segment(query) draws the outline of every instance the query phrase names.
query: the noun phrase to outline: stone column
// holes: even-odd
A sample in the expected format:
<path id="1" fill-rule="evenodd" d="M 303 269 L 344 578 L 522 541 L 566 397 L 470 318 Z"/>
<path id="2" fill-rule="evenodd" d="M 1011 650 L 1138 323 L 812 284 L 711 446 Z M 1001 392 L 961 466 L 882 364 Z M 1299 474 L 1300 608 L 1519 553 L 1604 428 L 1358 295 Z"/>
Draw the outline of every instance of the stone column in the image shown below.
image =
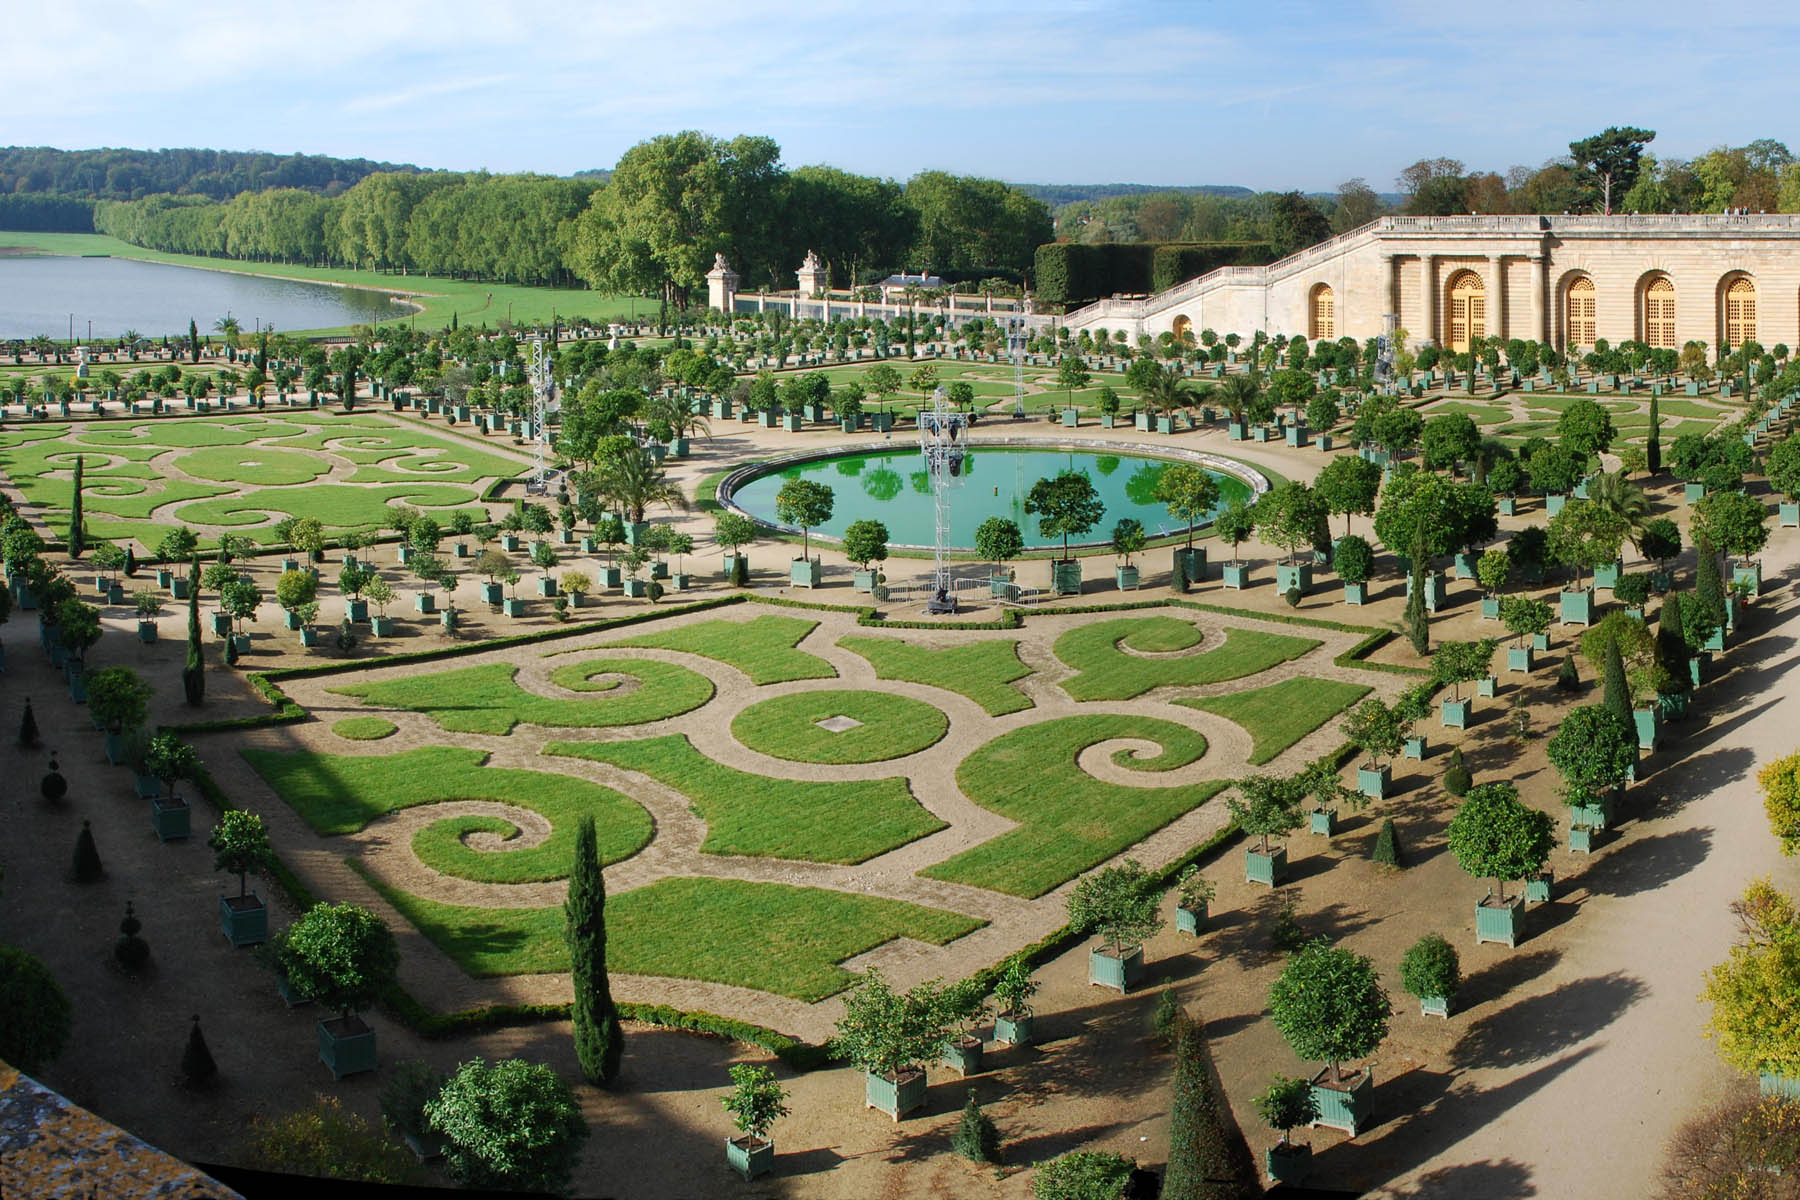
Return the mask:
<path id="1" fill-rule="evenodd" d="M 1502 339 L 1506 338 L 1509 315 L 1507 311 L 1503 256 L 1496 254 L 1489 257 L 1489 270 L 1490 276 L 1487 329 L 1486 337 Z"/>
<path id="2" fill-rule="evenodd" d="M 1442 332 L 1439 327 L 1436 270 L 1437 256 L 1433 254 L 1421 254 L 1419 259 L 1421 272 L 1421 298 L 1425 327 L 1418 339 L 1422 342 L 1428 341 L 1432 344 L 1439 344 Z"/>
<path id="3" fill-rule="evenodd" d="M 1549 342 L 1546 320 L 1547 270 L 1547 256 L 1540 252 L 1530 256 L 1532 275 L 1530 314 L 1530 334 L 1532 339 L 1541 342 Z"/>
<path id="4" fill-rule="evenodd" d="M 1397 269 L 1396 256 L 1390 253 L 1380 256 L 1383 268 L 1385 315 L 1393 315 L 1399 325 L 1404 326 L 1404 321 L 1400 319 L 1400 290 Z"/>

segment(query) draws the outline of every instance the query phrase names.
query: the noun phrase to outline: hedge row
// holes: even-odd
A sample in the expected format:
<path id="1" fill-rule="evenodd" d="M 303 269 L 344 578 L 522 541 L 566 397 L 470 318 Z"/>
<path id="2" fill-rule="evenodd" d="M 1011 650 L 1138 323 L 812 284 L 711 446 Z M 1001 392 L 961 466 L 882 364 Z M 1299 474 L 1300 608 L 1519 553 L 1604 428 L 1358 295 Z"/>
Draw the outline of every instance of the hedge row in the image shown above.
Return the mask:
<path id="1" fill-rule="evenodd" d="M 1118 293 L 1142 293 L 1160 291 L 1222 266 L 1267 264 L 1276 258 L 1271 246 L 1263 243 L 1120 243 L 1093 245 L 1059 242 L 1038 246 L 1035 256 L 1036 298 L 1045 304 L 1078 305 Z"/>

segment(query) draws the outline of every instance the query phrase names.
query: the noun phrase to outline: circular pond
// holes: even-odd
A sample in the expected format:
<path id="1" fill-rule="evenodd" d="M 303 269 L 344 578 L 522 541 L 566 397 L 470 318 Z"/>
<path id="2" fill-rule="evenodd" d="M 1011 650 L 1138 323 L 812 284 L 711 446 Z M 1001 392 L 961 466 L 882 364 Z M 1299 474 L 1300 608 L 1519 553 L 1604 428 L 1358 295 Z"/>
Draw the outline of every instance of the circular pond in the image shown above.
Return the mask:
<path id="1" fill-rule="evenodd" d="M 1036 519 L 1025 512 L 1025 500 L 1034 482 L 1071 470 L 1085 475 L 1093 484 L 1106 509 L 1087 542 L 1106 542 L 1115 523 L 1126 516 L 1138 519 L 1152 537 L 1180 532 L 1182 527 L 1153 496 L 1162 472 L 1177 461 L 1195 461 L 1219 480 L 1223 506 L 1266 489 L 1266 479 L 1251 468 L 1214 456 L 1183 452 L 1167 457 L 1154 456 L 1150 448 L 1131 452 L 1086 443 L 1067 445 L 1040 442 L 1027 445 L 972 445 L 949 496 L 951 545 L 972 549 L 977 528 L 991 516 L 1015 520 L 1030 548 L 1060 544 L 1060 540 L 1038 536 Z M 720 500 L 765 524 L 785 528 L 776 515 L 776 494 L 788 478 L 805 478 L 831 486 L 835 497 L 832 518 L 812 533 L 837 538 L 855 520 L 870 518 L 883 522 L 895 547 L 929 547 L 935 543 L 934 505 L 923 459 L 917 448 L 884 447 L 873 451 L 848 450 L 791 456 L 734 473 L 719 486 Z"/>

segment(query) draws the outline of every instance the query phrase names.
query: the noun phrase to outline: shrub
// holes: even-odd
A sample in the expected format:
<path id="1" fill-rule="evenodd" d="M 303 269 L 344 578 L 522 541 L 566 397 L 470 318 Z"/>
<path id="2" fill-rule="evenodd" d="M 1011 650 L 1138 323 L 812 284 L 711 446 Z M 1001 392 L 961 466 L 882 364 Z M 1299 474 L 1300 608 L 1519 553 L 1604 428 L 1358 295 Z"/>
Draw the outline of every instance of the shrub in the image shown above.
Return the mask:
<path id="1" fill-rule="evenodd" d="M 1452 996 L 1460 986 L 1461 978 L 1459 957 L 1454 947 L 1440 935 L 1434 933 L 1423 936 L 1406 951 L 1401 960 L 1401 983 L 1408 993 L 1420 998 Z"/>
<path id="2" fill-rule="evenodd" d="M 1556 679 L 1557 686 L 1562 692 L 1573 693 L 1579 691 L 1581 686 L 1580 675 L 1572 654 L 1566 654 L 1558 671 Z"/>
<path id="3" fill-rule="evenodd" d="M 1297 608 L 1300 604 L 1303 598 L 1301 590 L 1296 586 L 1292 586 L 1283 593 L 1283 598 L 1290 608 Z"/>
<path id="4" fill-rule="evenodd" d="M 1780 840 L 1783 854 L 1793 856 L 1800 848 L 1800 751 L 1765 765 L 1759 772 L 1757 778 L 1763 792 L 1765 811 L 1772 830 Z"/>
<path id="5" fill-rule="evenodd" d="M 1291 889 L 1284 889 L 1280 895 L 1270 932 L 1271 945 L 1280 953 L 1291 953 L 1305 945 L 1307 940 L 1304 930 L 1298 921 L 1297 910 L 1297 901 Z"/>
<path id="6" fill-rule="evenodd" d="M 1277 1075 L 1266 1090 L 1251 1101 L 1259 1115 L 1268 1126 L 1281 1134 L 1280 1144 L 1288 1145 L 1292 1129 L 1310 1124 L 1319 1114 L 1310 1083 L 1304 1079 L 1295 1079 Z"/>
<path id="7" fill-rule="evenodd" d="M 1742 1097 L 1726 1100 L 1689 1120 L 1672 1137 L 1663 1174 L 1664 1187 L 1659 1200 L 1692 1200 L 1699 1197 L 1727 1197 L 1751 1200 L 1784 1200 L 1794 1194 L 1786 1185 L 1800 1169 L 1800 1107 L 1782 1097 Z"/>
<path id="8" fill-rule="evenodd" d="M 180 1064 L 180 1074 L 183 1085 L 192 1088 L 204 1087 L 214 1081 L 218 1074 L 217 1066 L 202 1032 L 198 1014 L 191 1018 L 191 1026 Z"/>
<path id="9" fill-rule="evenodd" d="M 1348 950 L 1332 947 L 1321 939 L 1296 952 L 1270 989 L 1267 1002 L 1272 1021 L 1296 1054 L 1303 1059 L 1324 1061 L 1336 1079 L 1342 1079 L 1341 1062 L 1371 1055 L 1387 1034 L 1390 1002 L 1371 961 Z"/>
<path id="10" fill-rule="evenodd" d="M 244 1150 L 245 1158 L 265 1170 L 295 1175 L 389 1184 L 419 1183 L 422 1174 L 409 1151 L 392 1143 L 358 1114 L 345 1112 L 337 1097 L 319 1096 L 306 1107 L 273 1120 L 256 1119 Z"/>
<path id="11" fill-rule="evenodd" d="M 448 1076 L 421 1060 L 411 1059 L 396 1064 L 379 1098 L 382 1117 L 399 1130 L 418 1138 L 429 1131 L 424 1109 L 440 1092 Z"/>
<path id="12" fill-rule="evenodd" d="M 1159 1000 L 1152 1013 L 1150 1025 L 1153 1033 L 1157 1039 L 1166 1045 L 1173 1039 L 1182 1012 L 1171 987 L 1164 985 L 1159 994 Z"/>
<path id="13" fill-rule="evenodd" d="M 513 1058 L 490 1065 L 479 1058 L 463 1063 L 424 1109 L 431 1126 L 446 1138 L 445 1156 L 451 1173 L 457 1180 L 480 1187 L 519 1190 L 562 1190 L 568 1183 L 590 1131 L 568 1086 L 550 1067 Z"/>
<path id="14" fill-rule="evenodd" d="M 974 1090 L 970 1089 L 957 1127 L 952 1136 L 952 1146 L 957 1153 L 973 1163 L 993 1163 L 999 1160 L 999 1133 L 994 1123 L 981 1109 Z"/>
<path id="15" fill-rule="evenodd" d="M 1453 796 L 1460 797 L 1464 796 L 1472 785 L 1472 776 L 1465 764 L 1460 747 L 1454 747 L 1449 756 L 1443 778 L 1443 785 L 1446 792 Z"/>
<path id="16" fill-rule="evenodd" d="M 63 1051 L 71 1032 L 71 1002 L 52 973 L 39 958 L 18 947 L 0 943 L 0 1011 L 8 1015 L 0 1024 L 0 1059 L 22 1072 L 34 1075 Z"/>
<path id="17" fill-rule="evenodd" d="M 1404 866 L 1398 844 L 1396 827 L 1392 818 L 1384 818 L 1371 851 L 1371 861 L 1383 866 L 1397 869 Z"/>
<path id="18" fill-rule="evenodd" d="M 288 929 L 283 963 L 292 987 L 347 1018 L 352 1012 L 368 1007 L 391 987 L 398 964 L 398 949 L 392 934 L 383 921 L 368 910 L 353 904 L 315 904 Z"/>
<path id="19" fill-rule="evenodd" d="M 1074 1151 L 1038 1165 L 1033 1194 L 1036 1200 L 1118 1200 L 1136 1164 L 1131 1160 L 1112 1152 Z"/>
<path id="20" fill-rule="evenodd" d="M 121 936 L 115 941 L 114 952 L 115 959 L 128 971 L 137 971 L 147 964 L 151 952 L 146 941 L 139 936 L 142 926 L 141 921 L 135 916 L 133 903 L 128 900 L 124 917 L 119 926 Z"/>
<path id="21" fill-rule="evenodd" d="M 844 997 L 844 1016 L 838 1020 L 833 1045 L 862 1071 L 891 1079 L 941 1055 L 951 1036 L 943 1009 L 943 985 L 937 980 L 923 982 L 905 993 L 896 993 L 878 968 L 871 968 Z"/>
<path id="22" fill-rule="evenodd" d="M 81 883 L 96 882 L 103 878 L 105 873 L 88 820 L 84 819 L 75 846 L 72 863 L 72 874 L 75 881 Z"/>
<path id="23" fill-rule="evenodd" d="M 1000 974 L 992 989 L 997 1002 L 1000 1006 L 999 1015 L 1012 1019 L 1019 1019 L 1031 1016 L 1033 1011 L 1029 1002 L 1040 986 L 1031 976 L 1030 965 L 1021 957 L 1014 957 Z"/>
<path id="24" fill-rule="evenodd" d="M 731 1114 L 740 1133 L 758 1141 L 765 1141 L 774 1122 L 790 1112 L 784 1102 L 788 1093 L 779 1083 L 770 1069 L 764 1066 L 740 1063 L 730 1067 L 729 1074 L 733 1082 L 733 1090 L 722 1099 L 722 1105 Z"/>

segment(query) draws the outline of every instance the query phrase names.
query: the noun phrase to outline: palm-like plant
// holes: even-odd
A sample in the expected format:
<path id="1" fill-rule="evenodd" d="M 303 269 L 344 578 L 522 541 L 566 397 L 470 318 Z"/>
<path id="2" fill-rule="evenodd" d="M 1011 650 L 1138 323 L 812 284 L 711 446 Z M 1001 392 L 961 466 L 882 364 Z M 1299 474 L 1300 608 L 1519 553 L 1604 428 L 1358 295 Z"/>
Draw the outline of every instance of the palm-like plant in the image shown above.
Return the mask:
<path id="1" fill-rule="evenodd" d="M 684 439 L 695 433 L 710 438 L 710 425 L 707 417 L 694 411 L 691 402 L 679 394 L 659 394 L 648 400 L 645 415 L 650 424 L 665 423 L 672 429 L 675 438 Z"/>
<path id="2" fill-rule="evenodd" d="M 241 323 L 233 316 L 228 314 L 214 322 L 213 330 L 223 335 L 228 345 L 234 349 L 238 346 L 241 334 Z"/>
<path id="3" fill-rule="evenodd" d="M 659 503 L 675 509 L 685 509 L 688 501 L 679 486 L 669 479 L 656 459 L 642 446 L 630 442 L 611 454 L 600 464 L 597 473 L 601 494 L 626 513 L 631 523 L 642 523 L 649 507 Z"/>
<path id="4" fill-rule="evenodd" d="M 139 344 L 143 339 L 138 330 L 128 328 L 119 337 L 119 345 L 128 351 L 130 360 L 134 362 L 138 360 Z"/>
<path id="5" fill-rule="evenodd" d="M 1178 409 L 1186 407 L 1193 401 L 1193 394 L 1184 381 L 1178 370 L 1166 365 L 1159 368 L 1153 375 L 1146 379 L 1143 394 L 1146 402 L 1165 415 Z"/>
<path id="6" fill-rule="evenodd" d="M 1226 376 L 1218 390 L 1221 402 L 1230 414 L 1234 423 L 1242 423 L 1246 409 L 1257 397 L 1261 390 L 1258 380 L 1247 374 Z"/>
<path id="7" fill-rule="evenodd" d="M 1617 517 L 1624 522 L 1629 540 L 1643 554 L 1639 543 L 1651 514 L 1650 501 L 1643 488 L 1628 479 L 1623 469 L 1617 471 L 1600 473 L 1588 482 L 1589 499 L 1600 509 Z"/>

